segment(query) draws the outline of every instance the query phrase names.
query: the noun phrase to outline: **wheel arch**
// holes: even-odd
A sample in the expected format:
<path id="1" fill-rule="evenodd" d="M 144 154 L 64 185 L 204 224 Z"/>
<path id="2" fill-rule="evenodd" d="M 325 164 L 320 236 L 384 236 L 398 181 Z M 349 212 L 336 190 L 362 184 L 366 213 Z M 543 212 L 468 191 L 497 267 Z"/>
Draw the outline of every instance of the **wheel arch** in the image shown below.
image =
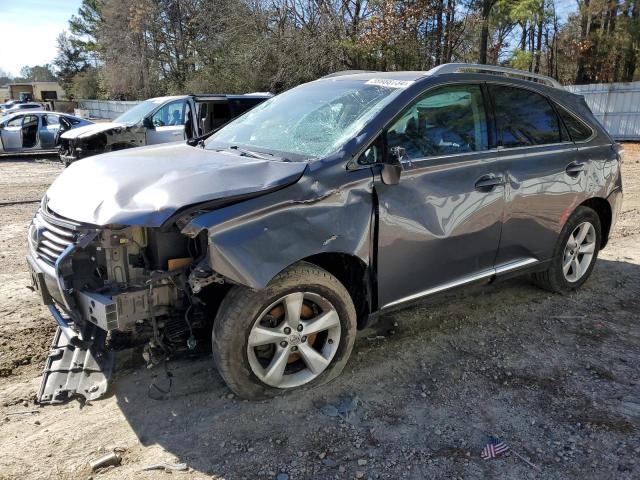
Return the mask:
<path id="1" fill-rule="evenodd" d="M 579 206 L 587 207 L 595 211 L 600 219 L 601 227 L 601 242 L 600 249 L 603 249 L 607 245 L 610 233 L 612 222 L 612 209 L 609 203 L 606 199 L 599 197 L 593 197 L 583 202 Z"/>
<path id="2" fill-rule="evenodd" d="M 327 271 L 335 277 L 342 283 L 349 293 L 353 301 L 357 316 L 358 327 L 361 328 L 365 326 L 367 322 L 369 314 L 377 309 L 377 290 L 375 287 L 375 278 L 372 274 L 370 266 L 366 264 L 363 260 L 355 255 L 337 252 L 325 252 L 309 256 L 301 260 L 315 265 Z"/>

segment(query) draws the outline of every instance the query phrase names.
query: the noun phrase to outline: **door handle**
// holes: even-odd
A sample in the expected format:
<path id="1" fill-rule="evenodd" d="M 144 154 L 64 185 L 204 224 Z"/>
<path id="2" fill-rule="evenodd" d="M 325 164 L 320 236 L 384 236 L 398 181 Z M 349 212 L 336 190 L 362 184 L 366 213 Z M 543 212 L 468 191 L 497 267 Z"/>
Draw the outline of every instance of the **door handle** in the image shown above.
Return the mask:
<path id="1" fill-rule="evenodd" d="M 571 163 L 567 166 L 565 170 L 568 175 L 574 177 L 579 175 L 585 168 L 585 164 L 581 162 L 576 162 Z"/>
<path id="2" fill-rule="evenodd" d="M 493 190 L 497 186 L 504 184 L 504 179 L 503 175 L 497 174 L 488 174 L 481 177 L 476 181 L 475 185 L 475 189 L 482 192 L 488 192 Z"/>

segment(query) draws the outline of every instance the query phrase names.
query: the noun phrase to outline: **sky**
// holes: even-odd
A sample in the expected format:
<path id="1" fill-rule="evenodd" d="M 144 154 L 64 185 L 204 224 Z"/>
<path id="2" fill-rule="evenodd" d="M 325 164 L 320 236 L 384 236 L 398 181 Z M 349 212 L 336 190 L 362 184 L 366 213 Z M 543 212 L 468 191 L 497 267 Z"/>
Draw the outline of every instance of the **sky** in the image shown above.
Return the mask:
<path id="1" fill-rule="evenodd" d="M 13 76 L 18 76 L 22 66 L 31 66 L 51 63 L 56 55 L 56 37 L 68 27 L 68 21 L 71 16 L 76 13 L 83 0 L 0 0 L 0 70 L 4 70 Z"/>

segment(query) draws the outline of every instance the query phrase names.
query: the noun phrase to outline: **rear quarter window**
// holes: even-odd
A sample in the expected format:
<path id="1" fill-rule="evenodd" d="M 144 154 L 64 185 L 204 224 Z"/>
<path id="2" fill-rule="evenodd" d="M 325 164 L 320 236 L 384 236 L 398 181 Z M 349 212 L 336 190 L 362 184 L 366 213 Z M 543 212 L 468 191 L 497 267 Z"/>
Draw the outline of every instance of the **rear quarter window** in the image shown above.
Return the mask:
<path id="1" fill-rule="evenodd" d="M 561 142 L 562 139 L 559 120 L 552 106 L 546 98 L 535 92 L 519 88 L 499 85 L 490 85 L 489 88 L 494 102 L 496 123 L 503 147 L 507 148 L 551 144 Z"/>
<path id="2" fill-rule="evenodd" d="M 593 135 L 593 131 L 590 127 L 570 113 L 562 107 L 558 106 L 557 109 L 562 120 L 573 141 L 584 141 L 589 139 Z"/>

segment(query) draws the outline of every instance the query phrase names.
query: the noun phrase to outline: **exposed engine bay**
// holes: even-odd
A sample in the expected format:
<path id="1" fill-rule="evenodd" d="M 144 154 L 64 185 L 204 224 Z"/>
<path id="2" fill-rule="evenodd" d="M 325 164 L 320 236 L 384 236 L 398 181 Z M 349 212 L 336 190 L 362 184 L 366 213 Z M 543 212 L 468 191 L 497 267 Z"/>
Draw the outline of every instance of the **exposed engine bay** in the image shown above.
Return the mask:
<path id="1" fill-rule="evenodd" d="M 143 355 L 148 366 L 157 365 L 180 351 L 207 351 L 210 344 L 208 339 L 217 303 L 226 289 L 224 278 L 214 273 L 207 264 L 206 236 L 202 235 L 190 238 L 180 233 L 175 227 L 170 231 L 140 227 L 106 228 L 93 233 L 93 239 L 89 243 L 73 252 L 68 261 L 58 262 L 56 247 L 64 238 L 65 230 L 44 220 L 40 225 L 43 239 L 36 247 L 42 259 L 49 255 L 52 265 L 59 267 L 68 295 L 66 301 L 73 302 L 71 313 L 77 317 L 70 319 L 83 340 L 72 341 L 57 332 L 38 397 L 40 403 L 58 403 L 75 394 L 82 394 L 88 399 L 99 398 L 106 390 L 108 378 L 112 370 L 112 351 L 144 345 Z M 89 372 L 95 377 L 89 386 L 82 383 Z M 98 382 L 95 378 L 96 374 L 106 376 Z M 74 365 L 83 369 L 74 372 Z"/>

